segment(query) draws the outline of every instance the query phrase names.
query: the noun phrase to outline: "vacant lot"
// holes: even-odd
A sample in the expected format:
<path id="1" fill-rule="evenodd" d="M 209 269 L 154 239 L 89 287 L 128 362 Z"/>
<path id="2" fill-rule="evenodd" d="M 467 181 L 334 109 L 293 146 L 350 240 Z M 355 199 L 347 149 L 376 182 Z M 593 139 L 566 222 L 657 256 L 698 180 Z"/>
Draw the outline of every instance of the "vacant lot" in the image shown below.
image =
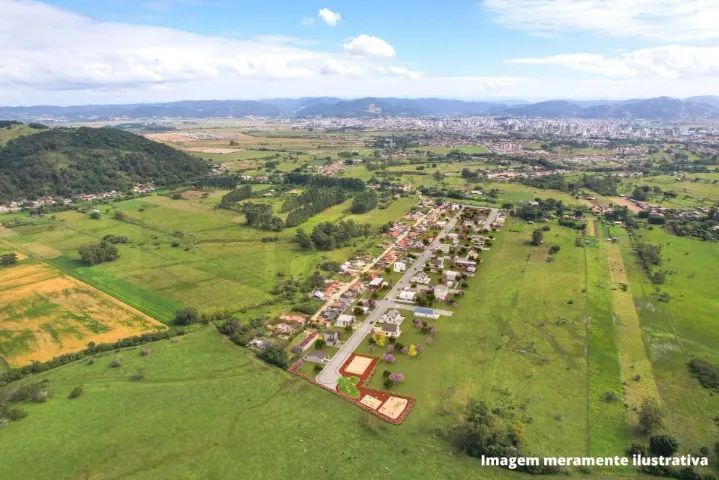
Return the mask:
<path id="1" fill-rule="evenodd" d="M 10 366 L 20 366 L 35 361 L 45 361 L 61 354 L 84 349 L 89 342 L 106 343 L 137 334 L 164 328 L 162 324 L 90 286 L 70 277 L 61 274 L 55 269 L 39 263 L 24 263 L 17 266 L 0 270 L 0 289 L 2 296 L 0 307 L 0 354 Z"/>

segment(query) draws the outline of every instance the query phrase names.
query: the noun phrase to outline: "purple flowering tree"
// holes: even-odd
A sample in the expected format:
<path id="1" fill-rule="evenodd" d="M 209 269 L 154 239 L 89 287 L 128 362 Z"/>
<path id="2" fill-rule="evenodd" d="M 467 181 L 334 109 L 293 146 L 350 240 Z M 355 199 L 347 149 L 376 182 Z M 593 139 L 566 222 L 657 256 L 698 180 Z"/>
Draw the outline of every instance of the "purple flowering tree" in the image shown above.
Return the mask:
<path id="1" fill-rule="evenodd" d="M 391 353 L 387 353 L 383 355 L 382 360 L 388 363 L 393 363 L 396 361 L 396 357 L 392 354 Z"/>
<path id="2" fill-rule="evenodd" d="M 394 344 L 389 344 L 387 348 L 387 353 L 393 353 L 395 351 L 395 347 Z"/>
<path id="3" fill-rule="evenodd" d="M 396 383 L 400 383 L 404 382 L 405 378 L 404 374 L 400 372 L 394 372 L 390 374 L 388 378 L 393 382 Z"/>
<path id="4" fill-rule="evenodd" d="M 401 351 L 403 354 L 407 354 L 409 350 L 410 349 L 406 346 L 404 346 L 401 350 Z"/>
<path id="5" fill-rule="evenodd" d="M 426 344 L 429 345 L 433 344 L 434 341 L 432 337 L 427 337 L 425 341 Z"/>

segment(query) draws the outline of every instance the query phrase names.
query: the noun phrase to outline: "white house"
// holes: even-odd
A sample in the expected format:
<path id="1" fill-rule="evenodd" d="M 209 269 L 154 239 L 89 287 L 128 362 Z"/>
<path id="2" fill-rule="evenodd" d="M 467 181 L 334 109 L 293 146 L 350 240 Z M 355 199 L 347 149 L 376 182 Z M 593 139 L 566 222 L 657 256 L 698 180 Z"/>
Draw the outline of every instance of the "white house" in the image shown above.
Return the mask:
<path id="1" fill-rule="evenodd" d="M 405 262 L 400 261 L 396 261 L 393 266 L 394 273 L 395 272 L 400 273 L 406 271 L 407 266 Z"/>
<path id="2" fill-rule="evenodd" d="M 416 295 L 416 292 L 413 290 L 404 290 L 399 293 L 399 294 L 397 298 L 398 301 L 409 303 L 414 303 Z"/>
<path id="3" fill-rule="evenodd" d="M 352 325 L 355 319 L 354 315 L 342 314 L 337 317 L 335 324 L 337 327 L 341 327 L 343 328 Z"/>
<path id="4" fill-rule="evenodd" d="M 443 280 L 446 282 L 456 282 L 458 278 L 459 274 L 458 272 L 449 270 L 445 270 L 444 272 L 443 270 Z"/>
<path id="5" fill-rule="evenodd" d="M 421 284 L 427 285 L 430 283 L 431 279 L 425 272 L 420 272 L 412 277 L 411 282 Z"/>
<path id="6" fill-rule="evenodd" d="M 401 330 L 399 325 L 388 323 L 383 323 L 373 327 L 373 333 L 384 336 L 389 337 L 396 338 L 401 335 Z"/>
<path id="7" fill-rule="evenodd" d="M 403 322 L 405 318 L 400 313 L 398 309 L 392 309 L 387 312 L 383 314 L 380 320 L 380 323 L 387 323 L 399 325 Z"/>

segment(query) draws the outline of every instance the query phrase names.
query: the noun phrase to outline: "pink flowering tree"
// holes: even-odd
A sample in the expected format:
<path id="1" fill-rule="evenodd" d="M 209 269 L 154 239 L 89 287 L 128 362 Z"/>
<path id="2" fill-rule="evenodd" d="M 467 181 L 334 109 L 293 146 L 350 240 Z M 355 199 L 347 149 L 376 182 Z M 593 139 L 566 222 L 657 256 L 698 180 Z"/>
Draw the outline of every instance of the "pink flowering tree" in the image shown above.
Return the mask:
<path id="1" fill-rule="evenodd" d="M 391 353 L 387 353 L 383 355 L 382 360 L 388 363 L 393 363 L 396 361 L 396 357 Z"/>
<path id="2" fill-rule="evenodd" d="M 403 354 L 407 354 L 409 351 L 409 347 L 405 346 L 403 347 L 402 347 L 401 351 Z"/>
<path id="3" fill-rule="evenodd" d="M 434 341 L 432 337 L 427 337 L 425 341 L 426 344 L 429 345 L 433 344 Z"/>
<path id="4" fill-rule="evenodd" d="M 421 344 L 417 344 L 415 347 L 417 353 L 423 353 L 421 352 L 425 349 L 424 348 Z"/>
<path id="5" fill-rule="evenodd" d="M 435 335 L 436 337 L 437 331 L 436 327 L 433 326 L 430 330 L 430 334 L 433 338 Z"/>

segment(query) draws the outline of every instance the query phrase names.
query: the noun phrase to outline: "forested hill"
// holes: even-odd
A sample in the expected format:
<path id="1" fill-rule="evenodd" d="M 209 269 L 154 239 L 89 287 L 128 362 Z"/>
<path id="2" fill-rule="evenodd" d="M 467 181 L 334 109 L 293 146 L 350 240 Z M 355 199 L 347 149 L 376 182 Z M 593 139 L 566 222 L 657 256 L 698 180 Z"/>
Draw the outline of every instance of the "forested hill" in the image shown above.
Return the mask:
<path id="1" fill-rule="evenodd" d="M 77 128 L 56 128 L 12 139 L 0 151 L 0 203 L 23 198 L 33 199 L 45 195 L 68 197 L 81 193 L 96 193 L 114 190 L 123 191 L 138 183 L 154 182 L 160 186 L 184 181 L 207 173 L 209 168 L 204 161 L 160 143 L 118 129 L 81 127 Z"/>

